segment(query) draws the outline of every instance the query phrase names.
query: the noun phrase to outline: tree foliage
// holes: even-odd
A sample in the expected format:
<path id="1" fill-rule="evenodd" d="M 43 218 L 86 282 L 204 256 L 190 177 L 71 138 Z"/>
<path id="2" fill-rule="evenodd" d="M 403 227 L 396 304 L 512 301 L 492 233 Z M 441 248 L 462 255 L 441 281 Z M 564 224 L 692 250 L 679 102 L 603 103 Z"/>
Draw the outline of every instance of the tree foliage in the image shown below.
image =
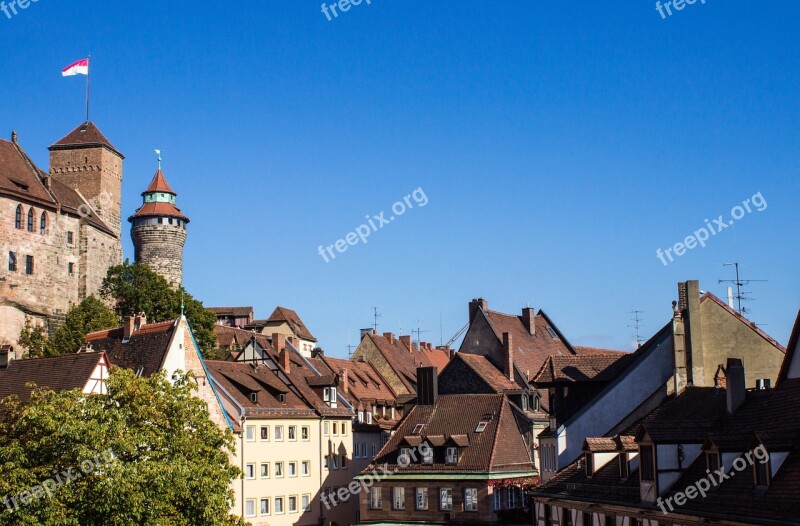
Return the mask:
<path id="1" fill-rule="evenodd" d="M 182 301 L 184 306 L 184 312 L 200 347 L 206 357 L 212 352 L 216 342 L 213 330 L 216 320 L 215 315 L 206 309 L 201 302 L 195 299 L 181 287 L 177 290 L 172 288 L 167 281 L 144 264 L 132 263 L 126 260 L 123 264 L 110 268 L 101 288 L 102 296 L 115 302 L 118 313 L 122 316 L 144 312 L 150 322 L 155 322 L 175 319 L 180 316 Z"/>
<path id="2" fill-rule="evenodd" d="M 0 497 L 5 499 L 0 507 L 0 525 L 61 525 L 72 526 L 97 525 L 210 526 L 245 525 L 242 520 L 230 515 L 231 482 L 241 474 L 228 460 L 235 444 L 230 429 L 222 430 L 211 421 L 205 404 L 193 395 L 195 380 L 189 375 L 181 376 L 174 385 L 166 380 L 163 373 L 147 378 L 137 378 L 132 371 L 117 370 L 108 379 L 107 394 L 86 396 L 78 390 L 57 393 L 43 389 L 35 390 L 28 404 L 22 405 L 10 399 L 0 402 L 5 418 L 0 423 Z"/>
<path id="3" fill-rule="evenodd" d="M 32 324 L 30 318 L 27 318 L 18 338 L 18 344 L 22 347 L 28 350 L 31 357 L 42 357 L 47 355 L 48 342 L 45 330 L 41 325 L 36 325 Z"/>

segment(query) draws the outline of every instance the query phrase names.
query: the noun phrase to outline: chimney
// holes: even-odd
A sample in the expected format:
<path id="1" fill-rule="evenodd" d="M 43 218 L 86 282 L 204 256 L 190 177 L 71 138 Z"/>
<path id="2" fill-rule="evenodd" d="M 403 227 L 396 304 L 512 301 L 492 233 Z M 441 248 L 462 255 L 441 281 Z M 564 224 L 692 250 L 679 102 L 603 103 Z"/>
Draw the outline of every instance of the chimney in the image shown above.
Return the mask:
<path id="1" fill-rule="evenodd" d="M 273 348 L 276 353 L 279 353 L 285 349 L 286 336 L 282 334 L 277 333 L 273 333 L 272 336 L 272 341 L 271 341 Z"/>
<path id="2" fill-rule="evenodd" d="M 11 137 L 12 143 L 16 144 L 18 139 L 18 136 L 16 131 L 12 131 Z"/>
<path id="3" fill-rule="evenodd" d="M 146 314 L 140 311 L 135 317 L 133 328 L 133 332 L 140 330 L 142 326 L 146 325 L 147 321 Z"/>
<path id="4" fill-rule="evenodd" d="M 361 339 L 362 339 L 367 335 L 371 334 L 373 332 L 372 328 L 365 328 L 360 330 L 361 335 Z"/>
<path id="5" fill-rule="evenodd" d="M 512 335 L 507 332 L 503 334 L 503 343 L 502 358 L 503 372 L 509 380 L 514 381 L 513 354 L 513 344 Z"/>
<path id="6" fill-rule="evenodd" d="M 387 333 L 383 333 L 383 337 L 387 339 L 388 340 L 390 344 L 393 344 L 395 339 L 393 333 L 391 332 L 385 332 Z"/>
<path id="7" fill-rule="evenodd" d="M 438 395 L 438 373 L 436 367 L 421 367 L 417 369 L 417 401 L 418 405 L 435 405 Z"/>
<path id="8" fill-rule="evenodd" d="M 411 352 L 413 352 L 411 337 L 412 336 L 409 335 L 405 336 L 400 336 L 399 339 L 402 344 Z"/>
<path id="9" fill-rule="evenodd" d="M 42 178 L 43 185 L 44 185 L 46 189 L 50 190 L 51 188 L 51 176 L 46 174 Z"/>
<path id="10" fill-rule="evenodd" d="M 281 366 L 288 375 L 291 371 L 291 363 L 289 349 L 283 348 L 279 354 L 279 361 Z"/>
<path id="11" fill-rule="evenodd" d="M 526 329 L 531 335 L 535 335 L 535 309 L 533 308 L 527 307 L 522 309 L 522 322 Z"/>
<path id="12" fill-rule="evenodd" d="M 126 341 L 130 339 L 134 331 L 135 316 L 129 315 L 124 317 L 123 322 L 123 340 Z"/>
<path id="13" fill-rule="evenodd" d="M 688 384 L 688 373 L 687 360 L 688 356 L 687 349 L 687 340 L 685 332 L 685 323 L 677 303 L 673 301 L 673 306 L 674 316 L 672 321 L 673 337 L 673 347 L 674 361 L 673 382 L 672 386 L 668 390 L 668 394 L 681 394 Z"/>
<path id="14" fill-rule="evenodd" d="M 740 407 L 744 403 L 746 396 L 745 371 L 741 359 L 733 358 L 728 358 L 726 371 L 727 387 L 727 409 L 729 414 L 733 415 Z"/>
<path id="15" fill-rule="evenodd" d="M 348 369 L 340 369 L 339 373 L 341 390 L 344 395 L 349 395 Z"/>
<path id="16" fill-rule="evenodd" d="M 479 299 L 474 299 L 470 302 L 469 307 L 469 322 L 471 323 L 475 315 L 479 309 L 484 311 L 488 309 L 488 302 L 482 298 L 477 298 Z"/>
<path id="17" fill-rule="evenodd" d="M 286 339 L 290 344 L 296 348 L 297 348 L 297 346 L 295 342 L 295 337 L 293 336 L 288 336 Z"/>

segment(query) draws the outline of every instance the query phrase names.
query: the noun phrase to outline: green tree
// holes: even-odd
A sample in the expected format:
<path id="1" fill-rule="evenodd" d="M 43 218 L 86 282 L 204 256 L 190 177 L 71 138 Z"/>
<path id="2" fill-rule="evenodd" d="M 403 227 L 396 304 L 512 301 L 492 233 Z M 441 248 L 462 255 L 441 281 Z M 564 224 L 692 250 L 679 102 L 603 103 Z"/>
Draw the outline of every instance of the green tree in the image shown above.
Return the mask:
<path id="1" fill-rule="evenodd" d="M 30 357 L 40 357 L 47 356 L 49 343 L 43 327 L 39 325 L 32 325 L 31 320 L 27 318 L 18 338 L 18 344 L 29 352 Z"/>
<path id="2" fill-rule="evenodd" d="M 48 343 L 48 355 L 53 356 L 75 353 L 84 344 L 86 335 L 95 331 L 117 327 L 120 321 L 117 315 L 97 298 L 90 295 L 79 304 L 70 309 L 66 317 L 65 323 L 58 329 Z"/>
<path id="3" fill-rule="evenodd" d="M 205 356 L 213 351 L 216 341 L 213 331 L 216 320 L 215 315 L 206 309 L 201 302 L 195 299 L 182 288 L 174 290 L 165 279 L 143 264 L 133 264 L 126 260 L 123 264 L 110 268 L 101 288 L 101 293 L 104 298 L 111 299 L 116 303 L 117 312 L 122 316 L 144 312 L 150 321 L 164 321 L 174 319 L 181 315 L 181 304 L 198 343 Z"/>
<path id="4" fill-rule="evenodd" d="M 85 525 L 222 526 L 246 524 L 239 518 L 230 515 L 230 504 L 233 494 L 230 485 L 242 472 L 229 462 L 235 443 L 230 429 L 222 430 L 212 422 L 204 402 L 193 395 L 195 380 L 189 375 L 183 375 L 173 384 L 167 381 L 163 373 L 147 378 L 138 378 L 129 370 L 115 370 L 107 381 L 107 394 L 86 396 L 79 390 L 56 392 L 44 389 L 35 389 L 28 404 L 22 405 L 10 398 L 0 402 L 0 411 L 6 413 L 0 424 L 0 498 L 0 525 L 81 526 Z"/>

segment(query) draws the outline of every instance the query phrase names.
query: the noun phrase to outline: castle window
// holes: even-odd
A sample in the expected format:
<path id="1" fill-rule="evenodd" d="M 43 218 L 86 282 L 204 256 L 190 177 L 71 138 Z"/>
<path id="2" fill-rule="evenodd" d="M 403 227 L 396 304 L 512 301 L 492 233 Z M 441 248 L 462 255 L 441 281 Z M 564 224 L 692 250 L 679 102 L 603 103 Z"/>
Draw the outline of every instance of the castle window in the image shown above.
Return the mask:
<path id="1" fill-rule="evenodd" d="M 163 224 L 163 218 L 158 218 L 158 223 L 159 225 Z"/>
<path id="2" fill-rule="evenodd" d="M 69 231 L 66 236 L 67 242 L 69 244 L 73 244 L 73 236 L 74 236 L 73 232 Z"/>
<path id="3" fill-rule="evenodd" d="M 12 272 L 16 271 L 17 269 L 17 265 L 16 254 L 13 252 L 9 252 L 8 270 Z"/>
<path id="4" fill-rule="evenodd" d="M 74 274 L 74 264 L 73 262 L 69 262 L 68 265 L 68 274 L 69 276 L 73 276 Z"/>
<path id="5" fill-rule="evenodd" d="M 34 258 L 32 255 L 28 255 L 27 257 L 26 255 L 26 274 L 28 275 L 32 275 L 34 271 Z"/>
<path id="6" fill-rule="evenodd" d="M 40 219 L 40 235 L 45 235 L 47 226 L 47 217 L 46 212 L 42 212 Z"/>
<path id="7" fill-rule="evenodd" d="M 30 232 L 34 232 L 34 211 L 32 207 L 29 211 L 27 219 L 27 231 Z"/>
<path id="8" fill-rule="evenodd" d="M 19 205 L 16 209 L 15 218 L 15 228 L 18 229 L 22 229 L 22 207 L 23 206 Z"/>

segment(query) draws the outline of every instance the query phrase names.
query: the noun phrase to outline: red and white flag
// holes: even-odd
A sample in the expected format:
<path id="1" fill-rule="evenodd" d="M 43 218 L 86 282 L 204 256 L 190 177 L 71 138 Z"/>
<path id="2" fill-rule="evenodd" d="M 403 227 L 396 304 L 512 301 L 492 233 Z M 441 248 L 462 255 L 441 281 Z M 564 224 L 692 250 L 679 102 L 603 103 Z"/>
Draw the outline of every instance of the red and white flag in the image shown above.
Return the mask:
<path id="1" fill-rule="evenodd" d="M 89 60 L 87 57 L 86 59 L 82 59 L 70 65 L 62 70 L 62 76 L 73 76 L 81 74 L 84 75 L 89 75 Z"/>

